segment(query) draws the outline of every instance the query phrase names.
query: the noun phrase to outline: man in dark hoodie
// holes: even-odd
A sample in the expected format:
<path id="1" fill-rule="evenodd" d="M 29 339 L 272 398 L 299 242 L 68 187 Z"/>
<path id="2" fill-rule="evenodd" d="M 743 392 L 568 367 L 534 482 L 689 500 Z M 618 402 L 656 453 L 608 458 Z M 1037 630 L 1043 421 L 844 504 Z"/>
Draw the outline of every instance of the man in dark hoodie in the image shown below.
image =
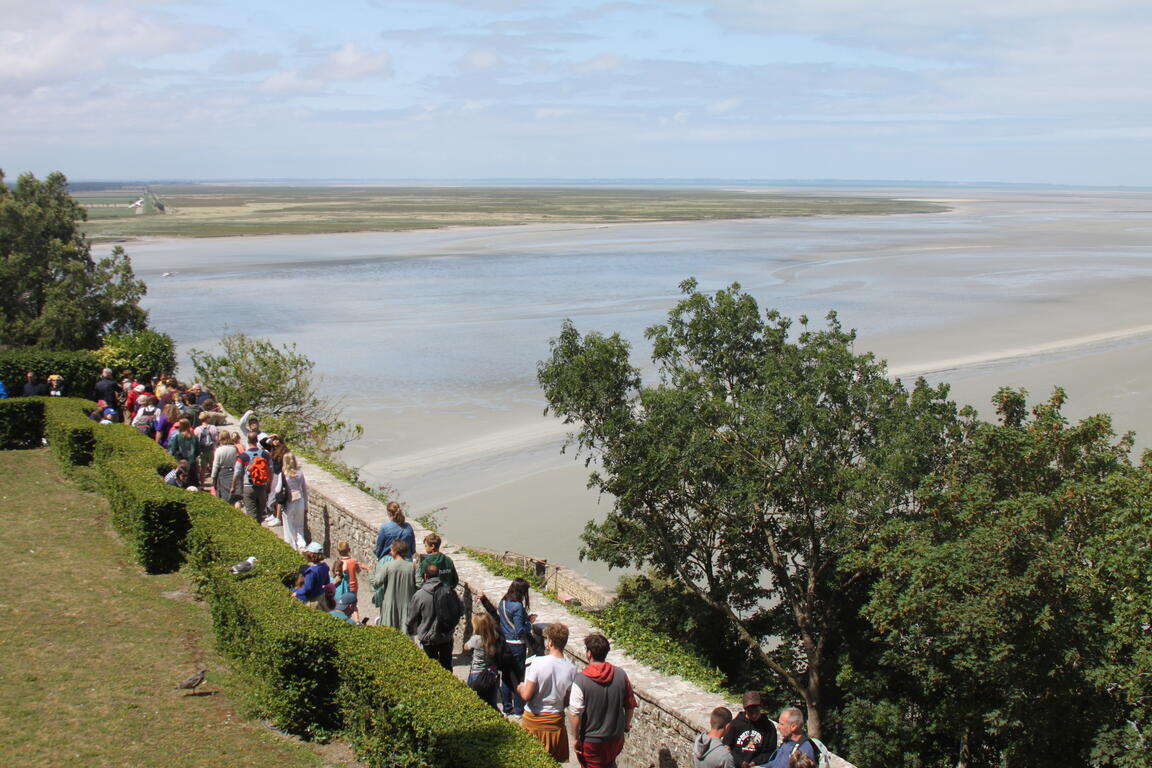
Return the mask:
<path id="1" fill-rule="evenodd" d="M 570 693 L 570 718 L 576 755 L 582 768 L 616 768 L 616 758 L 623 749 L 626 733 L 630 730 L 633 713 L 637 705 L 627 673 L 605 661 L 611 645 L 602 634 L 594 633 L 586 636 L 584 642 L 590 663 L 574 680 Z"/>
<path id="2" fill-rule="evenodd" d="M 723 741 L 729 747 L 738 768 L 748 768 L 767 762 L 771 757 L 777 745 L 777 733 L 773 723 L 761 713 L 762 700 L 759 692 L 749 691 L 744 694 L 742 701 L 743 710 L 732 722 Z"/>
<path id="3" fill-rule="evenodd" d="M 424 572 L 424 584 L 413 594 L 409 608 L 409 616 L 406 628 L 407 634 L 415 636 L 428 656 L 436 660 L 447 670 L 452 669 L 452 647 L 454 627 L 446 632 L 442 628 L 441 618 L 438 614 L 438 590 L 448 590 L 447 586 L 441 583 L 437 566 L 431 564 Z"/>
<path id="4" fill-rule="evenodd" d="M 736 768 L 731 752 L 722 740 L 728 725 L 732 720 L 731 711 L 725 707 L 718 707 L 712 711 L 710 718 L 710 730 L 698 736 L 694 745 L 694 768 Z"/>

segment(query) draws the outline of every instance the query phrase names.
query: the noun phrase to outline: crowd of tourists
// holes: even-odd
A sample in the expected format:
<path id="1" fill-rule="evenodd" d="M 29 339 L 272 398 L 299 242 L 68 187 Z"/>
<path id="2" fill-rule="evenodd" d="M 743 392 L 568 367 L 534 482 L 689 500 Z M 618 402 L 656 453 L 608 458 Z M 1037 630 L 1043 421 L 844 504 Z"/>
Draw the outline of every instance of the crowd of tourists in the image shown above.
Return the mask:
<path id="1" fill-rule="evenodd" d="M 140 382 L 124 371 L 118 379 L 106 368 L 90 393 L 98 404 L 89 417 L 103 424 L 125 422 L 166 449 L 178 463 L 164 479 L 171 486 L 215 494 L 266 527 L 281 527 L 284 541 L 305 556 L 289 596 L 349 624 L 368 624 L 358 607 L 361 583 L 372 590 L 371 600 L 378 612 L 377 624 L 392 627 L 410 636 L 430 658 L 451 671 L 455 631 L 463 617 L 463 604 L 457 592 L 459 577 L 452 559 L 441 551 L 442 539 L 434 531 L 423 538 L 423 553 L 417 553 L 414 531 L 397 501 L 387 504 L 388 520 L 380 527 L 375 546 L 376 566 L 366 573 L 346 540 L 337 543 L 337 557 L 330 568 L 320 543 L 307 541 L 306 528 L 308 485 L 298 459 L 279 435 L 262 432 L 258 417 L 249 411 L 240 418 L 240 434 L 224 429 L 228 418 L 212 394 L 199 384 L 184 385 L 171 375 Z M 611 645 L 605 636 L 594 632 L 583 639 L 588 665 L 580 671 L 565 655 L 570 630 L 563 623 L 537 623 L 537 614 L 531 612 L 529 582 L 517 577 L 496 603 L 481 593 L 463 649 L 470 657 L 466 683 L 480 699 L 522 725 L 562 764 L 574 752 L 582 768 L 614 768 L 630 731 L 637 702 L 627 673 L 606 661 Z M 709 731 L 695 739 L 693 755 L 695 768 L 816 768 L 819 752 L 805 735 L 803 714 L 795 708 L 783 708 L 776 725 L 762 713 L 761 695 L 747 692 L 738 715 L 721 706 L 711 713 Z M 64 378 L 51 375 L 45 383 L 27 373 L 23 396 L 64 396 Z"/>

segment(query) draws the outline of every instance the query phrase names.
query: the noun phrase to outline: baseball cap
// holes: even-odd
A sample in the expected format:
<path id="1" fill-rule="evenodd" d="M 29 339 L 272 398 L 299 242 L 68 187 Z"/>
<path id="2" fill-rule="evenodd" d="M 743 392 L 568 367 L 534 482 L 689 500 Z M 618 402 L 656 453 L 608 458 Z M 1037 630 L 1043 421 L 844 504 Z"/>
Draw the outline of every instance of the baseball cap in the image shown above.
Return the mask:
<path id="1" fill-rule="evenodd" d="M 323 550 L 322 545 L 315 541 L 308 544 L 305 551 L 312 553 L 322 553 Z"/>

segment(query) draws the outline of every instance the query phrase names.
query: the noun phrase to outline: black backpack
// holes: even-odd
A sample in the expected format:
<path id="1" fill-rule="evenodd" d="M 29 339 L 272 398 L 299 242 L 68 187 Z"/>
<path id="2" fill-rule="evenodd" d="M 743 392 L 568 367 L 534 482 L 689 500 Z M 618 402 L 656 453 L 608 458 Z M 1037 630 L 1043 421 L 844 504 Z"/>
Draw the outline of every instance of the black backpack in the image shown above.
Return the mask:
<path id="1" fill-rule="evenodd" d="M 436 631 L 440 634 L 451 634 L 463 616 L 463 605 L 455 590 L 441 583 L 434 593 L 434 613 L 436 620 Z"/>

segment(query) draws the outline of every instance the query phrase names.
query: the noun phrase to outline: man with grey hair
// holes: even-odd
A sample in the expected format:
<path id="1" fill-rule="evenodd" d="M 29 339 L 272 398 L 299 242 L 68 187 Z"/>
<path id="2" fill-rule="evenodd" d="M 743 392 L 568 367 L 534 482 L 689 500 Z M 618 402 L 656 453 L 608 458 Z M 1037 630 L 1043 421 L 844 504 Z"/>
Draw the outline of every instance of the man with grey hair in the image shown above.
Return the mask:
<path id="1" fill-rule="evenodd" d="M 105 401 L 105 408 L 111 408 L 118 409 L 118 401 L 119 387 L 113 377 L 113 371 L 109 368 L 104 368 L 101 376 L 94 385 L 94 399 L 98 401 Z"/>
<path id="2" fill-rule="evenodd" d="M 798 708 L 786 708 L 781 711 L 777 725 L 780 743 L 769 761 L 764 765 L 768 768 L 789 768 L 792 754 L 795 750 L 799 750 L 810 758 L 814 763 L 818 765 L 817 752 L 815 745 L 807 736 L 804 729 L 805 721 L 803 713 Z"/>

